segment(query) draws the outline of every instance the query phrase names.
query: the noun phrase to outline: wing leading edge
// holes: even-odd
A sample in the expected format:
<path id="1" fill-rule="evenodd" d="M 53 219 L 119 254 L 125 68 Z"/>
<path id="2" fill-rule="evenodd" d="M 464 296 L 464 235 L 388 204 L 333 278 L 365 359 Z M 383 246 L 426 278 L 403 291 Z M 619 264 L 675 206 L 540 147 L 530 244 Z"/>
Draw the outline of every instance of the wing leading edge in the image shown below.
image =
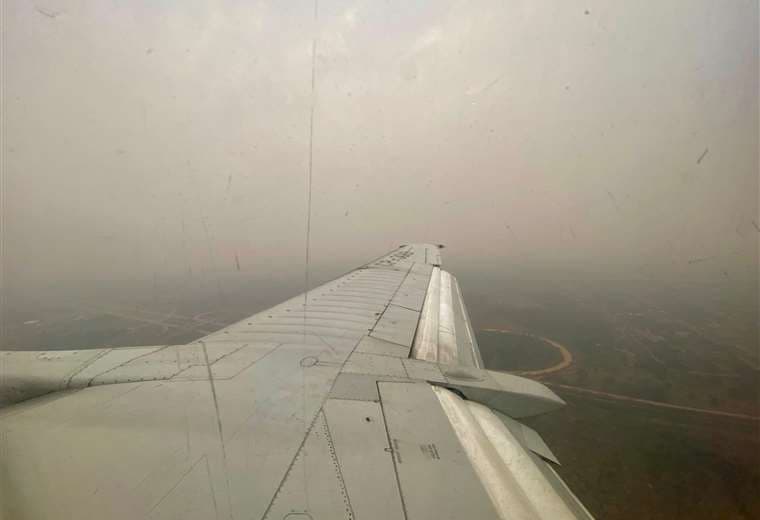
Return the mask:
<path id="1" fill-rule="evenodd" d="M 558 518 L 590 517 L 551 467 L 556 459 L 537 434 L 515 419 L 554 410 L 564 402 L 537 382 L 484 369 L 456 278 L 441 270 L 440 246 L 410 243 L 335 280 L 185 346 L 156 347 L 115 357 L 120 349 L 97 355 L 75 355 L 64 370 L 43 356 L 23 365 L 40 380 L 56 381 L 57 392 L 0 409 L 0 518 L 94 517 L 125 518 Z M 16 385 L 24 376 L 10 373 L 10 354 L 4 354 L 5 372 Z"/>

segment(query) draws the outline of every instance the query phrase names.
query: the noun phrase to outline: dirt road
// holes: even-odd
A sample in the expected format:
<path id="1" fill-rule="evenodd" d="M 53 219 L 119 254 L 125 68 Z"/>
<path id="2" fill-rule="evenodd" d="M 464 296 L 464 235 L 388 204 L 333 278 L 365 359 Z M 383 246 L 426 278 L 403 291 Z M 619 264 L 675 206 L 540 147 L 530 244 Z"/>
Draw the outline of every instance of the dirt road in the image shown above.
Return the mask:
<path id="1" fill-rule="evenodd" d="M 544 380 L 543 384 L 552 387 L 560 388 L 581 393 L 589 394 L 607 399 L 630 402 L 665 408 L 694 412 L 711 415 L 741 419 L 759 421 L 760 417 L 746 414 L 730 412 L 712 409 L 708 409 L 685 406 L 627 396 L 580 387 L 562 384 L 546 382 Z"/>
<path id="2" fill-rule="evenodd" d="M 687 411 L 716 416 L 759 421 L 760 417 L 746 414 L 678 405 L 659 401 L 655 401 L 574 386 L 543 381 L 548 386 L 593 395 L 597 397 L 671 409 Z M 562 359 L 559 363 L 544 369 L 529 371 L 515 371 L 510 373 L 523 376 L 542 376 L 562 370 L 570 366 L 573 362 L 573 357 L 570 351 L 563 345 L 547 338 L 527 333 L 515 331 L 510 329 L 484 329 L 485 331 L 525 335 L 545 342 L 560 351 Z"/>
<path id="3" fill-rule="evenodd" d="M 562 370 L 570 366 L 573 362 L 573 357 L 571 353 L 566 347 L 559 343 L 544 337 L 522 332 L 518 332 L 510 329 L 483 329 L 487 332 L 493 332 L 513 334 L 517 334 L 530 337 L 544 342 L 559 350 L 562 357 L 561 361 L 554 365 L 544 369 L 528 371 L 514 371 L 509 373 L 524 376 L 540 376 L 545 375 Z"/>

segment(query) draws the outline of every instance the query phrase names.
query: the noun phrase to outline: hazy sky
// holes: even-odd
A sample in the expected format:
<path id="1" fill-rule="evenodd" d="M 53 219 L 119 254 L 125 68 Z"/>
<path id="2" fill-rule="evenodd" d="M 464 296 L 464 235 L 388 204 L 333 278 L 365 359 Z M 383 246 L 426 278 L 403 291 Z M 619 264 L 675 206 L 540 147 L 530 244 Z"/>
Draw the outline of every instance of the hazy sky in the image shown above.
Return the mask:
<path id="1" fill-rule="evenodd" d="M 311 257 L 316 267 L 339 266 L 342 271 L 406 241 L 444 242 L 447 258 L 475 267 L 564 266 L 657 276 L 681 273 L 707 278 L 757 279 L 758 243 L 758 1 L 405 1 L 320 1 L 316 21 L 312 2 L 89 1 L 9 0 L 5 3 L 3 206 L 6 284 L 31 280 L 104 279 L 236 270 L 235 253 L 243 270 L 282 275 L 303 270 L 311 108 L 314 101 Z M 312 99 L 312 48 L 316 36 L 314 95 Z"/>

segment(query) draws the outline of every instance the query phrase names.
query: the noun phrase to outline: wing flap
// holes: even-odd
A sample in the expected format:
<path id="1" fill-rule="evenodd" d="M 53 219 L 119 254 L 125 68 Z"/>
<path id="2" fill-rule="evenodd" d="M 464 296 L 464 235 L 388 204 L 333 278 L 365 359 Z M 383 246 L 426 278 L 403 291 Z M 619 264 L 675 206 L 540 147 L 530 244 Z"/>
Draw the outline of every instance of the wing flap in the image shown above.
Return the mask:
<path id="1" fill-rule="evenodd" d="M 495 412 L 481 404 L 465 400 L 442 387 L 433 387 L 434 392 L 480 481 L 486 490 L 500 519 L 514 518 L 558 520 L 590 517 L 573 496 L 568 496 L 563 482 L 543 460 L 532 453 Z"/>
<path id="2" fill-rule="evenodd" d="M 438 267 L 433 267 L 429 278 L 429 282 L 422 308 L 420 320 L 414 339 L 412 349 L 413 358 L 449 365 L 457 365 L 469 367 L 483 367 L 483 363 L 469 317 L 461 293 L 458 282 L 454 276 Z"/>
<path id="3" fill-rule="evenodd" d="M 380 382 L 379 387 L 382 406 L 385 417 L 404 504 L 409 518 L 462 518 L 499 519 L 498 515 L 455 434 L 450 422 L 437 400 L 430 385 L 422 383 L 392 383 Z"/>
<path id="4" fill-rule="evenodd" d="M 355 517 L 368 520 L 400 519 L 404 518 L 401 500 L 381 406 L 376 402 L 329 399 L 324 408 L 337 459 Z"/>
<path id="5" fill-rule="evenodd" d="M 187 345 L 94 351 L 61 357 L 47 373 L 55 388 L 76 390 L 9 406 L 0 415 L 0 517 L 219 518 L 507 518 L 492 478 L 508 478 L 513 502 L 509 517 L 542 517 L 521 482 L 521 472 L 549 483 L 540 492 L 554 492 L 580 518 L 585 512 L 544 459 L 554 457 L 535 432 L 491 409 L 517 417 L 545 412 L 563 404 L 552 392 L 536 382 L 481 369 L 477 346 L 456 278 L 440 270 L 439 246 L 407 245 L 342 277 Z M 501 451 L 505 442 L 518 452 L 526 468 L 509 467 Z M 423 333 L 435 359 L 408 357 Z M 472 457 L 473 441 L 493 462 L 484 474 L 481 457 Z M 449 363 L 440 362 L 441 347 Z"/>

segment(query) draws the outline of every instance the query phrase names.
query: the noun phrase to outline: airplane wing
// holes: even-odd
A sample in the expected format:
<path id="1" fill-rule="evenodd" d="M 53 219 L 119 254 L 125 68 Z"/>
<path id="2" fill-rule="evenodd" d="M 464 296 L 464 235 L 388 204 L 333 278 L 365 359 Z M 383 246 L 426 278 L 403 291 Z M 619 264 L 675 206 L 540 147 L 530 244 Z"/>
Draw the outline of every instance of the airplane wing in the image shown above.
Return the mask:
<path id="1" fill-rule="evenodd" d="M 8 405 L 0 410 L 0 519 L 94 518 L 261 519 L 434 519 L 591 518 L 555 471 L 556 458 L 535 431 L 518 422 L 520 418 L 548 412 L 565 404 L 552 391 L 537 382 L 484 368 L 457 280 L 441 268 L 440 247 L 426 244 L 406 245 L 337 279 L 187 345 L 33 353 L 0 352 L 3 398 Z"/>

